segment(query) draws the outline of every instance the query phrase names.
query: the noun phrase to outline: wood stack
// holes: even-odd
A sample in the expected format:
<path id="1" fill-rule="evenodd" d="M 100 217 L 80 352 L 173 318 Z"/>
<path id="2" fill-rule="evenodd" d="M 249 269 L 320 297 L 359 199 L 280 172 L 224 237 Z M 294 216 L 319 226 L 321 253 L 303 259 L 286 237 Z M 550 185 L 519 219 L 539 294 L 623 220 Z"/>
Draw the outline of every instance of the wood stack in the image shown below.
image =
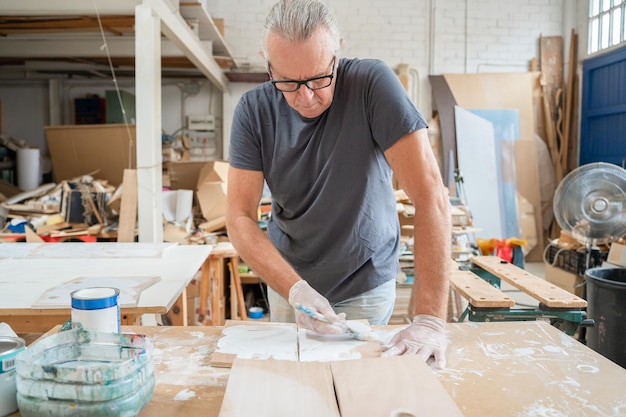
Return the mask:
<path id="1" fill-rule="evenodd" d="M 571 33 L 568 67 L 568 75 L 565 83 L 563 75 L 563 41 L 561 36 L 540 37 L 540 55 L 543 114 L 545 122 L 545 138 L 542 138 L 547 144 L 555 171 L 555 177 L 558 184 L 574 166 L 569 162 L 572 154 L 571 150 L 576 148 L 576 113 L 578 91 L 577 62 L 577 42 L 578 36 L 573 29 Z"/>
<path id="2" fill-rule="evenodd" d="M 545 125 L 545 141 L 549 151 L 555 175 L 556 185 L 576 166 L 572 158 L 577 145 L 577 120 L 576 115 L 578 92 L 577 59 L 578 36 L 573 28 L 571 33 L 567 78 L 564 82 L 563 55 L 563 41 L 562 36 L 540 37 L 540 54 L 542 97 L 542 108 Z M 558 224 L 553 220 L 549 235 L 558 235 Z"/>

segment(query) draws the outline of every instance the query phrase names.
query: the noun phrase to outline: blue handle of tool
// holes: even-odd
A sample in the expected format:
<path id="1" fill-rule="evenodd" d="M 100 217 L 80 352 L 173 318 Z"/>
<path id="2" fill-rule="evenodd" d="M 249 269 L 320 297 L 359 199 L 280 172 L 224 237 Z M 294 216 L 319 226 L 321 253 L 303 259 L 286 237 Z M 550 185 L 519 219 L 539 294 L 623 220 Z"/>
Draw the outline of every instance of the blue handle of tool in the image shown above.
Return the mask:
<path id="1" fill-rule="evenodd" d="M 330 322 L 320 313 L 312 309 L 312 308 L 299 303 L 296 305 L 296 309 L 302 312 L 308 316 L 320 321 L 326 322 Z"/>

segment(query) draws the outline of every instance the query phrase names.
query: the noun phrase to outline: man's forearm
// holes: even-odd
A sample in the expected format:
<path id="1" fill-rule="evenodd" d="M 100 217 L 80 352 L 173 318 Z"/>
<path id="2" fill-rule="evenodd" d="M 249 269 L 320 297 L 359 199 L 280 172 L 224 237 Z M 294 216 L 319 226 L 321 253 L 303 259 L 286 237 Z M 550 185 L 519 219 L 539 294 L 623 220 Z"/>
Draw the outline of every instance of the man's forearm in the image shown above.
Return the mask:
<path id="1" fill-rule="evenodd" d="M 291 266 L 286 261 L 270 241 L 267 236 L 258 226 L 257 222 L 245 216 L 241 216 L 231 220 L 228 230 L 229 239 L 239 254 L 249 267 L 258 275 L 262 278 L 264 282 L 284 297 L 288 297 L 289 289 L 299 280 L 299 276 Z"/>

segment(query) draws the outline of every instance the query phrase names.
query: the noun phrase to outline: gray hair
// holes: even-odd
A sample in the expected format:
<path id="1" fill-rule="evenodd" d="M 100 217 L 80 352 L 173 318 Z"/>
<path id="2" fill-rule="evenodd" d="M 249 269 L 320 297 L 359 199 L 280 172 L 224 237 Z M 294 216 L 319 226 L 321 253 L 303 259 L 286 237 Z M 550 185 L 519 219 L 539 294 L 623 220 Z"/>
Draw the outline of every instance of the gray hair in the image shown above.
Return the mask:
<path id="1" fill-rule="evenodd" d="M 266 18 L 263 40 L 264 40 L 263 51 L 266 58 L 268 59 L 266 45 L 267 37 L 269 33 L 275 33 L 289 41 L 294 42 L 304 41 L 310 38 L 314 31 L 320 26 L 327 29 L 331 37 L 333 44 L 332 46 L 335 51 L 339 49 L 341 42 L 338 26 L 334 15 L 325 4 L 318 0 L 281 0 L 273 6 Z"/>

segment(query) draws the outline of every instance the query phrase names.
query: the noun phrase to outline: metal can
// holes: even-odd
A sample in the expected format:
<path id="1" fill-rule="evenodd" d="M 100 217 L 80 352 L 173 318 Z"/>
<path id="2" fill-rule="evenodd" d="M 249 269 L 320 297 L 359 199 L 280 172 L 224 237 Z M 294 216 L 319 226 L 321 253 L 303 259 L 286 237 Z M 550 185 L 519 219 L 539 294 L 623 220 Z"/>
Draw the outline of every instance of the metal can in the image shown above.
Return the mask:
<path id="1" fill-rule="evenodd" d="M 25 349 L 25 344 L 24 340 L 18 337 L 4 336 L 0 336 L 0 416 L 4 417 L 18 411 L 17 400 L 15 361 L 16 356 Z"/>
<path id="2" fill-rule="evenodd" d="M 120 310 L 118 299 L 120 292 L 118 288 L 102 287 L 90 287 L 71 292 L 71 305 L 72 309 L 71 318 L 73 327 L 77 327 L 80 325 L 84 329 L 103 332 L 120 333 Z"/>

